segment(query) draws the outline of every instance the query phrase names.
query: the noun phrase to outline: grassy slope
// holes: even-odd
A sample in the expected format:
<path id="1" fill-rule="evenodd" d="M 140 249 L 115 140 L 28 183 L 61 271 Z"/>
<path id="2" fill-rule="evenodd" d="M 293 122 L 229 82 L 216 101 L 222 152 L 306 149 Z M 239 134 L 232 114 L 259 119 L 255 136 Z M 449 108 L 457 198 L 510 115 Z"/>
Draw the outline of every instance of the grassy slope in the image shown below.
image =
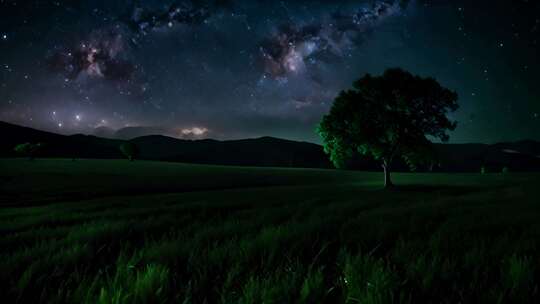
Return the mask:
<path id="1" fill-rule="evenodd" d="M 32 162 L 22 159 L 0 159 L 0 204 L 19 205 L 23 203 L 34 203 L 72 199 L 76 200 L 113 195 L 133 195 L 170 192 L 180 192 L 264 186 L 308 184 L 340 182 L 359 176 L 351 172 L 339 172 L 331 170 L 309 169 L 267 168 L 197 165 L 161 162 L 116 160 L 66 160 L 44 159 Z M 372 173 L 373 177 L 380 174 Z"/>
<path id="2" fill-rule="evenodd" d="M 395 174 L 395 181 L 405 187 L 399 191 L 381 191 L 378 187 L 382 174 L 317 170 L 221 167 L 126 161 L 0 160 L 0 197 L 4 205 L 37 204 L 32 207 L 3 207 L 0 211 L 0 281 L 2 298 L 31 303 L 57 300 L 90 303 L 133 302 L 240 303 L 384 303 L 397 302 L 416 303 L 533 302 L 538 299 L 540 228 L 537 184 L 540 180 L 540 174 L 481 175 L 471 174 Z"/>

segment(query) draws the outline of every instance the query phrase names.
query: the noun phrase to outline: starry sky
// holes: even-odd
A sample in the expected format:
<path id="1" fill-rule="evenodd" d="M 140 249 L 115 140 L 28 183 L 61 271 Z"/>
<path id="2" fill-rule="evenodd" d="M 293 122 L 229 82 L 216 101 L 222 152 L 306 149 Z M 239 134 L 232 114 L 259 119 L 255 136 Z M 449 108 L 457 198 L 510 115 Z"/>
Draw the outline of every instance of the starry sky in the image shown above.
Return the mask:
<path id="1" fill-rule="evenodd" d="M 458 121 L 458 128 L 451 135 L 450 142 L 492 142 L 527 139 L 540 140 L 540 76 L 539 53 L 540 1 L 530 0 L 346 0 L 342 1 L 306 0 L 289 1 L 267 0 L 156 0 L 32 1 L 0 0 L 0 120 L 64 134 L 82 133 L 106 136 L 161 134 L 182 138 L 205 138 L 228 139 L 264 136 L 319 142 L 314 129 L 338 92 L 366 73 L 379 74 L 389 67 L 401 67 L 421 76 L 433 76 L 443 85 L 459 93 L 460 109 L 451 116 Z"/>

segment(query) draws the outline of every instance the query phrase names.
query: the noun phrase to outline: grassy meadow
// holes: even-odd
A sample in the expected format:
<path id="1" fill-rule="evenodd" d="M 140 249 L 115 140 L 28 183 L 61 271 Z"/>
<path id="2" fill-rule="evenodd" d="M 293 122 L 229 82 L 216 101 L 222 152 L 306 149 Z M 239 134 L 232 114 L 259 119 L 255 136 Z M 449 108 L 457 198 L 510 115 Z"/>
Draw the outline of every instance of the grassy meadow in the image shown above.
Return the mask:
<path id="1" fill-rule="evenodd" d="M 232 167 L 117 160 L 45 160 L 1 159 L 0 165 L 0 297 L 3 303 L 540 303 L 540 174 L 438 174 L 402 173 L 393 175 L 398 190 L 382 190 L 382 173 L 328 170 Z"/>

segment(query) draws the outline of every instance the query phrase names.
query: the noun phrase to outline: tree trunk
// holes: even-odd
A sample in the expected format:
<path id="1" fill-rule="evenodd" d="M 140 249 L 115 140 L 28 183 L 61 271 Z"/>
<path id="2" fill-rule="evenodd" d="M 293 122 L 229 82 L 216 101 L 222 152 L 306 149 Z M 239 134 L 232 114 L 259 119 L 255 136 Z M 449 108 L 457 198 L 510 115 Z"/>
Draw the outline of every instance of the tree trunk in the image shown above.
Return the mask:
<path id="1" fill-rule="evenodd" d="M 384 184 L 385 188 L 390 188 L 394 186 L 392 182 L 391 177 L 389 165 L 385 162 L 382 166 L 384 170 Z"/>

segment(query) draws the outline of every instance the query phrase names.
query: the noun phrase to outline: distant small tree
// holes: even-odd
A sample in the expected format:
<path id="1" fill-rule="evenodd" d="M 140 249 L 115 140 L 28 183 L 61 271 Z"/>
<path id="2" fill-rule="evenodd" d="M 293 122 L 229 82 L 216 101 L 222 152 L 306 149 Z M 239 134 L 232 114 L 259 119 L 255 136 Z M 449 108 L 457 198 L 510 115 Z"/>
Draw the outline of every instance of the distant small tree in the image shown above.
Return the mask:
<path id="1" fill-rule="evenodd" d="M 119 146 L 120 150 L 130 161 L 134 161 L 138 156 L 139 152 L 137 145 L 131 142 L 126 142 L 122 144 Z"/>
<path id="2" fill-rule="evenodd" d="M 33 160 L 39 151 L 44 145 L 45 144 L 39 143 L 34 144 L 32 143 L 25 143 L 15 146 L 14 150 L 15 152 L 24 156 L 28 157 L 29 160 Z"/>
<path id="3" fill-rule="evenodd" d="M 509 169 L 506 165 L 505 167 L 503 167 L 501 172 L 504 174 L 508 174 L 509 173 Z"/>
<path id="4" fill-rule="evenodd" d="M 390 175 L 392 162 L 397 157 L 401 157 L 413 171 L 419 163 L 428 166 L 434 158 L 429 156 L 434 150 L 429 137 L 448 142 L 449 136 L 447 131 L 456 129 L 456 123 L 447 118 L 447 113 L 458 109 L 457 94 L 441 86 L 435 79 L 419 77 L 401 69 L 389 69 L 381 76 L 374 77 L 368 74 L 353 83 L 353 88 L 340 92 L 334 101 L 330 113 L 324 116 L 317 130 L 324 144 L 324 149 L 336 167 L 343 167 L 348 159 L 356 153 L 368 156 L 380 161 L 384 171 L 385 187 L 393 186 Z"/>

